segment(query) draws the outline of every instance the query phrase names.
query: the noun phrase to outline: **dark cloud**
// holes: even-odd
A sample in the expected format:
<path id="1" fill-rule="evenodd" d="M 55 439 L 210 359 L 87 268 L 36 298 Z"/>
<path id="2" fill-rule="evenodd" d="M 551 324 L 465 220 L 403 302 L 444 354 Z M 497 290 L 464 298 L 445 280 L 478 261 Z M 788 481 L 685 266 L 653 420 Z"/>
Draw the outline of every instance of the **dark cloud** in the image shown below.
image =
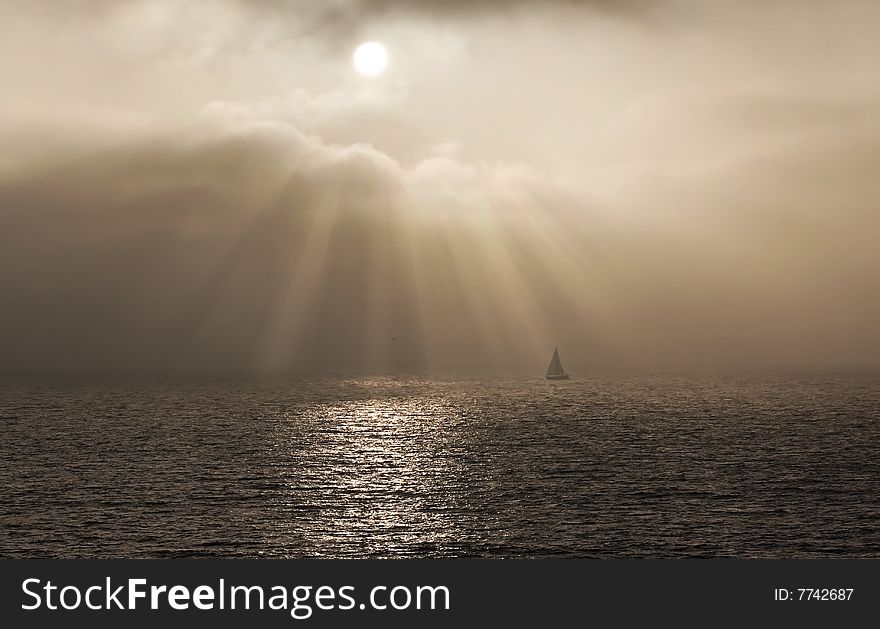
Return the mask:
<path id="1" fill-rule="evenodd" d="M 254 6 L 279 10 L 314 11 L 341 16 L 346 14 L 359 16 L 395 14 L 460 15 L 502 14 L 523 9 L 536 10 L 543 6 L 554 5 L 615 13 L 628 13 L 652 7 L 663 0 L 544 0 L 540 2 L 533 0 L 425 0 L 421 1 L 403 0 L 345 0 L 341 2 L 319 2 L 288 0 L 235 0 L 244 6 Z"/>
<path id="2" fill-rule="evenodd" d="M 443 340 L 446 350 L 439 364 L 485 364 L 489 349 L 480 339 L 477 318 L 491 315 L 502 321 L 492 289 L 481 289 L 484 312 L 476 315 L 465 286 L 492 280 L 477 240 L 446 241 L 419 229 L 414 207 L 402 207 L 403 177 L 385 157 L 369 149 L 327 147 L 277 128 L 270 133 L 252 130 L 221 139 L 189 142 L 165 136 L 38 167 L 0 183 L 0 286 L 4 307 L 0 312 L 0 370 L 114 370 L 240 372 L 319 370 L 417 370 L 425 368 L 430 340 L 420 308 L 435 312 L 427 325 L 456 334 Z M 418 242 L 418 259 L 430 269 L 420 278 L 414 274 L 412 247 Z M 472 269 L 462 279 L 454 256 Z M 423 282 L 431 294 L 419 295 Z"/>
<path id="3" fill-rule="evenodd" d="M 842 139 L 823 146 L 820 156 L 797 150 L 745 166 L 737 176 L 663 194 L 666 203 L 682 203 L 689 211 L 654 208 L 665 219 L 637 224 L 613 222 L 546 189 L 534 188 L 517 197 L 512 188 L 492 189 L 489 174 L 463 187 L 465 165 L 450 162 L 403 169 L 370 147 L 331 147 L 287 129 L 257 128 L 212 136 L 158 136 L 25 169 L 0 181 L 0 370 L 43 371 L 273 372 L 530 369 L 543 362 L 547 344 L 565 342 L 572 368 L 623 366 L 874 365 L 880 346 L 875 322 L 880 310 L 873 272 L 880 264 L 871 234 L 877 227 L 870 200 L 877 198 L 875 139 Z"/>
<path id="4" fill-rule="evenodd" d="M 324 44 L 341 40 L 348 46 L 352 37 L 356 37 L 374 23 L 381 23 L 382 19 L 410 18 L 426 20 L 442 20 L 498 18 L 521 14 L 542 13 L 550 9 L 563 8 L 588 11 L 608 16 L 634 17 L 653 10 L 662 0 L 522 0 L 344 0 L 340 2 L 314 2 L 308 0 L 232 0 L 244 7 L 261 11 L 265 16 L 275 19 L 288 19 L 288 25 L 293 30 L 326 38 Z"/>

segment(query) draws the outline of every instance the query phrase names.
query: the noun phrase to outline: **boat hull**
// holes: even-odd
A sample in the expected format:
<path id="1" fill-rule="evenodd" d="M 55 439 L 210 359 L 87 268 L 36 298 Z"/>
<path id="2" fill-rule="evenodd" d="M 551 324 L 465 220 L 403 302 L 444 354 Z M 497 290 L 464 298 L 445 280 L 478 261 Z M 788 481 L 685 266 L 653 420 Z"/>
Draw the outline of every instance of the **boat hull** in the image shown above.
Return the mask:
<path id="1" fill-rule="evenodd" d="M 570 378 L 569 374 L 558 374 L 556 375 L 548 375 L 547 374 L 546 379 L 551 380 L 567 380 Z"/>

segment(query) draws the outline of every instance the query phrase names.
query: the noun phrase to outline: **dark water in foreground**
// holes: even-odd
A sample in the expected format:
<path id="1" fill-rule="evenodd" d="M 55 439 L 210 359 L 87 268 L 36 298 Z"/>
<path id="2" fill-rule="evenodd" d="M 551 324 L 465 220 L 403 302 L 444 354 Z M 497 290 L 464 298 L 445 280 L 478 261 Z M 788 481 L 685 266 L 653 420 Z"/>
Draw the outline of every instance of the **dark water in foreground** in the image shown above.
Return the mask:
<path id="1" fill-rule="evenodd" d="M 586 380 L 552 383 L 543 380 L 459 381 L 412 379 L 333 380 L 267 385 L 162 386 L 1 385 L 0 405 L 0 555 L 17 557 L 326 556 L 561 556 L 566 557 L 733 556 L 796 557 L 880 555 L 880 380 L 854 379 Z"/>

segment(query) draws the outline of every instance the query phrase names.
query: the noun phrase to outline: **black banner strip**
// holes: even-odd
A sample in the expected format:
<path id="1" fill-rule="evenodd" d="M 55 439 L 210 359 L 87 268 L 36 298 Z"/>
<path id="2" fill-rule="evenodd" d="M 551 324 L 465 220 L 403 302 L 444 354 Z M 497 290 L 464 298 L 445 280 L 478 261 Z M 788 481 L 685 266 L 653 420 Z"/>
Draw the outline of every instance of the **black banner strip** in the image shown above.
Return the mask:
<path id="1" fill-rule="evenodd" d="M 190 626 L 330 627 L 339 626 L 427 627 L 460 625 L 566 626 L 615 625 L 668 621 L 680 626 L 711 626 L 720 621 L 846 626 L 876 621 L 880 586 L 876 560 L 281 560 L 9 560 L 0 562 L 0 616 L 5 626 L 50 626 L 86 623 L 91 627 Z"/>

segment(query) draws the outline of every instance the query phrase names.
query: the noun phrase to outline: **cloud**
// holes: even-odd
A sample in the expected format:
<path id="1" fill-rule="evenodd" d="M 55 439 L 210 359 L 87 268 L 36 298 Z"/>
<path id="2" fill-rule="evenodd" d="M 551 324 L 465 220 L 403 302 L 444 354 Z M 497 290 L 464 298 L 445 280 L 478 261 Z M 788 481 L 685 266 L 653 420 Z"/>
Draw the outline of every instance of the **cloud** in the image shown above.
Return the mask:
<path id="1" fill-rule="evenodd" d="M 336 23 L 324 4 L 158 2 L 4 4 L 0 62 L 4 93 L 0 114 L 0 370 L 288 371 L 543 368 L 548 346 L 562 344 L 570 367 L 779 365 L 826 366 L 877 364 L 880 299 L 874 287 L 878 142 L 875 38 L 868 27 L 877 5 L 812 3 L 792 20 L 795 3 L 761 3 L 760 12 L 722 3 L 667 2 L 657 28 L 632 28 L 632 20 L 600 20 L 561 1 L 548 10 L 523 3 L 365 4 Z M 390 73 L 374 82 L 354 75 L 339 33 L 318 36 L 313 26 L 326 19 L 359 35 L 381 33 L 397 53 Z"/>
<path id="2" fill-rule="evenodd" d="M 326 371 L 531 370 L 553 343 L 565 343 L 572 369 L 589 366 L 870 365 L 880 346 L 874 323 L 880 311 L 872 270 L 880 264 L 871 234 L 877 223 L 869 202 L 880 195 L 874 176 L 879 138 L 839 139 L 817 151 L 782 152 L 681 186 L 655 187 L 650 220 L 593 208 L 531 172 L 501 164 L 469 163 L 441 154 L 407 168 L 369 145 L 329 145 L 288 125 L 249 123 L 233 117 L 177 132 L 133 138 L 117 146 L 31 164 L 0 180 L 0 353 L 2 370 L 142 371 L 166 373 L 281 373 Z"/>
<path id="3" fill-rule="evenodd" d="M 237 0 L 241 5 L 276 11 L 295 10 L 298 14 L 304 11 L 322 15 L 327 20 L 363 19 L 369 17 L 385 17 L 397 15 L 445 17 L 463 17 L 505 15 L 522 10 L 535 10 L 536 3 L 530 0 L 426 0 L 419 2 L 404 0 L 339 0 L 320 3 L 277 0 Z M 647 10 L 659 4 L 663 0 L 548 0 L 543 6 L 557 5 L 563 7 L 619 14 L 629 14 Z"/>
<path id="4" fill-rule="evenodd" d="M 240 6 L 256 11 L 264 17 L 275 20 L 285 20 L 291 31 L 322 38 L 324 45 L 351 44 L 357 39 L 385 29 L 388 24 L 406 20 L 414 20 L 423 24 L 438 20 L 455 23 L 540 14 L 559 9 L 581 11 L 588 15 L 610 16 L 631 19 L 649 14 L 662 0 L 548 0 L 539 3 L 527 0 L 429 0 L 414 2 L 406 0 L 337 0 L 325 2 L 270 0 L 237 0 Z"/>
<path id="5" fill-rule="evenodd" d="M 227 121 L 222 131 L 214 124 L 182 134 L 143 137 L 112 148 L 31 165 L 0 181 L 0 291 L 7 306 L 0 313 L 0 369 L 40 370 L 277 371 L 332 368 L 377 370 L 425 368 L 428 353 L 439 349 L 446 323 L 489 316 L 497 307 L 497 289 L 477 287 L 496 271 L 485 242 L 444 239 L 442 223 L 452 216 L 469 240 L 483 234 L 483 227 L 467 227 L 469 215 L 489 203 L 501 214 L 517 203 L 529 204 L 529 186 L 504 174 L 504 168 L 431 160 L 407 170 L 370 145 L 330 146 L 291 127 Z M 478 360 L 488 346 L 467 323 L 446 347 L 464 349 L 463 360 Z M 467 295 L 476 289 L 482 292 L 479 316 Z M 472 268 L 462 277 L 459 263 Z"/>

